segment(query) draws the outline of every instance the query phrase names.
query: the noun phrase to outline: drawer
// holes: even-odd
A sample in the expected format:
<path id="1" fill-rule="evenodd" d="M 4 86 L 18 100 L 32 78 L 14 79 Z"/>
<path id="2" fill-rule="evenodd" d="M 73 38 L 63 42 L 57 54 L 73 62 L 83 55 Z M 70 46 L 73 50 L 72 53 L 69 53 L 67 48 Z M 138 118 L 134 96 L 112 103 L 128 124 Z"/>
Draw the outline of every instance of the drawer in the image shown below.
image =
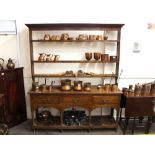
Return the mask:
<path id="1" fill-rule="evenodd" d="M 31 95 L 31 102 L 34 104 L 59 104 L 60 102 L 60 96 L 54 95 Z"/>
<path id="2" fill-rule="evenodd" d="M 74 104 L 79 104 L 77 105 L 85 104 L 89 104 L 90 97 L 88 96 L 83 96 L 79 95 L 81 96 L 77 95 L 66 95 L 68 96 L 63 96 L 63 98 L 62 102 L 65 104 L 69 103 Z"/>
<path id="3" fill-rule="evenodd" d="M 92 103 L 95 104 L 119 104 L 120 102 L 120 96 L 93 96 L 92 99 Z"/>
<path id="4" fill-rule="evenodd" d="M 125 116 L 128 117 L 133 117 L 148 116 L 154 116 L 154 105 L 153 103 L 155 99 L 153 97 L 147 98 L 149 97 L 134 97 L 136 98 L 132 97 L 134 98 L 126 98 L 126 105 Z"/>

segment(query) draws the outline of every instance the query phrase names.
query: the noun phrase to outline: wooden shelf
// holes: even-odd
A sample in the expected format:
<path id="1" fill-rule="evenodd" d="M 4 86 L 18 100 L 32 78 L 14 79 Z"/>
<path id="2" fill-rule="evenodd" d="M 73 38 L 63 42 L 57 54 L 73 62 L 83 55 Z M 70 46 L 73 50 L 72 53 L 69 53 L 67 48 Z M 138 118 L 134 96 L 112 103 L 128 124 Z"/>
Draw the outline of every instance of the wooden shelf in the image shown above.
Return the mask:
<path id="1" fill-rule="evenodd" d="M 124 24 L 100 24 L 76 23 L 48 24 L 25 24 L 29 29 L 30 55 L 32 79 L 34 82 L 36 78 L 59 78 L 58 81 L 62 78 L 74 78 L 71 80 L 76 80 L 76 78 L 87 78 L 86 80 L 90 81 L 90 78 L 94 78 L 94 80 L 105 78 L 113 79 L 116 84 L 119 73 L 120 42 L 121 36 L 121 29 Z M 119 107 L 121 98 L 121 93 L 119 90 L 118 92 L 106 91 L 103 89 L 99 89 L 95 86 L 91 86 L 91 91 L 88 92 L 83 90 L 81 91 L 75 91 L 73 88 L 69 91 L 62 91 L 59 86 L 54 86 L 52 90 L 48 91 L 41 91 L 41 89 L 38 91 L 29 91 L 30 97 L 31 108 L 32 120 L 32 129 L 58 129 L 62 131 L 64 129 L 88 129 L 117 128 L 118 126 Z M 105 46 L 113 46 L 117 60 L 113 61 L 97 61 L 93 58 L 89 61 L 83 58 L 85 60 L 69 60 L 49 61 L 38 61 L 37 58 L 33 59 L 36 53 L 34 54 L 36 46 L 39 50 L 43 45 L 45 50 L 49 45 L 52 46 L 56 44 L 63 45 L 61 48 L 64 48 L 64 44 L 70 49 L 69 43 L 71 45 L 79 45 L 73 47 L 77 48 L 82 46 L 89 47 L 89 48 L 94 47 L 98 49 L 98 45 L 103 45 L 103 51 L 107 53 Z M 108 37 L 108 40 L 44 40 L 44 37 L 37 37 L 36 34 L 46 34 L 47 31 L 51 31 L 50 36 L 55 30 L 61 31 L 65 30 L 61 33 L 66 33 L 65 31 L 86 31 L 85 33 L 92 31 L 102 31 L 102 34 L 109 31 L 116 31 L 111 33 L 107 33 Z M 78 74 L 78 69 L 73 72 L 67 72 L 72 74 L 65 74 L 67 70 L 65 66 L 62 65 L 63 71 L 58 73 L 53 70 L 52 74 L 47 74 L 48 72 L 44 71 L 36 72 L 36 67 L 42 66 L 41 70 L 42 69 L 47 69 L 47 66 L 52 67 L 51 63 L 55 64 L 59 63 L 60 64 L 68 63 L 68 67 L 74 63 L 85 64 L 91 63 L 95 65 L 98 63 L 100 63 L 103 70 L 98 73 L 104 73 L 102 74 L 96 74 L 89 72 L 80 72 L 84 74 Z M 80 125 L 75 123 L 75 124 L 65 122 L 63 113 L 65 109 L 71 108 L 75 106 L 83 108 L 87 110 L 86 115 L 86 120 L 82 121 Z M 60 113 L 59 117 L 54 116 L 50 121 L 46 122 L 42 122 L 35 119 L 36 111 L 39 107 L 56 108 Z M 111 116 L 101 116 L 101 113 L 96 114 L 97 116 L 92 115 L 92 111 L 97 108 L 110 108 L 116 110 L 116 119 L 113 118 L 113 112 L 109 114 Z M 116 69 L 112 75 L 112 71 L 108 72 L 108 68 L 104 67 L 104 63 L 107 63 Z M 110 74 L 103 74 L 109 72 Z M 65 55 L 68 52 L 64 52 Z M 45 66 L 44 63 L 48 63 Z M 40 65 L 37 66 L 36 63 Z M 79 70 L 81 67 L 79 65 Z M 72 75 L 68 77 L 67 75 Z M 74 54 L 74 51 L 71 53 Z M 34 33 L 32 32 L 37 31 Z M 76 103 L 73 102 L 76 101 Z"/>
<path id="2" fill-rule="evenodd" d="M 75 30 L 73 31 L 80 30 L 86 30 L 84 31 L 94 30 L 109 31 L 107 30 L 112 31 L 117 31 L 121 29 L 124 24 L 108 24 L 92 23 L 57 23 L 53 24 L 49 23 L 45 23 L 41 24 L 25 24 L 29 29 L 34 31 L 51 30 Z"/>
<path id="3" fill-rule="evenodd" d="M 59 74 L 34 74 L 31 76 L 36 77 L 44 77 L 51 78 L 49 77 L 58 78 L 76 78 L 74 77 L 81 78 L 95 78 L 110 77 L 117 77 L 117 75 L 115 74 L 96 74 L 92 75 L 78 76 L 72 75 L 74 76 L 66 76 Z"/>
<path id="4" fill-rule="evenodd" d="M 119 40 L 32 40 L 29 42 L 81 42 L 79 43 L 84 42 L 103 42 L 101 43 L 106 42 L 104 43 L 108 42 L 106 43 L 110 42 L 108 43 L 113 42 L 119 42 Z"/>
<path id="5" fill-rule="evenodd" d="M 104 61 L 98 60 L 100 61 L 93 60 L 87 61 L 89 60 L 69 60 L 55 61 L 42 61 L 34 60 L 31 62 L 36 63 L 118 63 L 118 61 Z"/>

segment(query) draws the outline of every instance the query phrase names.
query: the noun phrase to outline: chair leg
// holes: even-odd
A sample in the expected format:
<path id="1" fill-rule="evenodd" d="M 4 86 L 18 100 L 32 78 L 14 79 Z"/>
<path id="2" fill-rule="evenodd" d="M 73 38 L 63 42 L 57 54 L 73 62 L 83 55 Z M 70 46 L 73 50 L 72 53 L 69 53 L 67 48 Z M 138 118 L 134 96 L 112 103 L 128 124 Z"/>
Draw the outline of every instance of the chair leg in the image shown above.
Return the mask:
<path id="1" fill-rule="evenodd" d="M 148 134 L 151 126 L 151 117 L 148 117 L 148 121 L 147 121 L 145 130 L 145 134 Z"/>
<path id="2" fill-rule="evenodd" d="M 139 123 L 142 123 L 144 118 L 145 117 L 139 117 Z"/>
<path id="3" fill-rule="evenodd" d="M 155 123 L 155 116 L 152 116 L 152 122 Z"/>
<path id="4" fill-rule="evenodd" d="M 126 117 L 125 119 L 125 123 L 124 127 L 123 134 L 126 134 L 126 132 L 129 120 L 129 117 Z"/>
<path id="5" fill-rule="evenodd" d="M 134 134 L 135 127 L 136 125 L 135 126 L 135 121 L 136 117 L 135 116 L 133 121 L 132 128 L 132 132 L 130 133 Z"/>
<path id="6" fill-rule="evenodd" d="M 122 107 L 120 110 L 119 120 L 119 124 L 121 124 L 122 120 Z"/>

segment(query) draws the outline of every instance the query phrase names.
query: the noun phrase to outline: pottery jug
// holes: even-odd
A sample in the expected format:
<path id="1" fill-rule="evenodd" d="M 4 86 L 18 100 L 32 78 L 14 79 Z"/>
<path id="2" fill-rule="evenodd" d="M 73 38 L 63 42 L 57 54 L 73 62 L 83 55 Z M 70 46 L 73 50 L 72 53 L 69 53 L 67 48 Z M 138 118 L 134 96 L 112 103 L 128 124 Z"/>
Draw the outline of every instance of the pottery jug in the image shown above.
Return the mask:
<path id="1" fill-rule="evenodd" d="M 0 70 L 3 70 L 4 59 L 0 58 Z"/>
<path id="2" fill-rule="evenodd" d="M 11 58 L 10 57 L 7 64 L 7 68 L 10 69 L 14 69 L 15 68 L 15 64 Z"/>
<path id="3" fill-rule="evenodd" d="M 44 53 L 39 53 L 38 61 L 46 61 L 46 54 Z"/>

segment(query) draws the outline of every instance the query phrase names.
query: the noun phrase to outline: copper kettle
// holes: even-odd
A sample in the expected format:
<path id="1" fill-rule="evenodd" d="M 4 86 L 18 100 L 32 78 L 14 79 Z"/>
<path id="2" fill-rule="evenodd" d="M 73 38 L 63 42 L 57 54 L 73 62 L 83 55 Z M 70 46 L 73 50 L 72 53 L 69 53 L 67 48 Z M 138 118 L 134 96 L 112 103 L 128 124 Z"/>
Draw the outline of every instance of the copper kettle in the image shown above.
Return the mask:
<path id="1" fill-rule="evenodd" d="M 10 69 L 14 69 L 15 68 L 15 64 L 11 58 L 10 57 L 7 64 L 7 68 Z"/>
<path id="2" fill-rule="evenodd" d="M 4 59 L 0 58 L 0 70 L 3 70 Z"/>

